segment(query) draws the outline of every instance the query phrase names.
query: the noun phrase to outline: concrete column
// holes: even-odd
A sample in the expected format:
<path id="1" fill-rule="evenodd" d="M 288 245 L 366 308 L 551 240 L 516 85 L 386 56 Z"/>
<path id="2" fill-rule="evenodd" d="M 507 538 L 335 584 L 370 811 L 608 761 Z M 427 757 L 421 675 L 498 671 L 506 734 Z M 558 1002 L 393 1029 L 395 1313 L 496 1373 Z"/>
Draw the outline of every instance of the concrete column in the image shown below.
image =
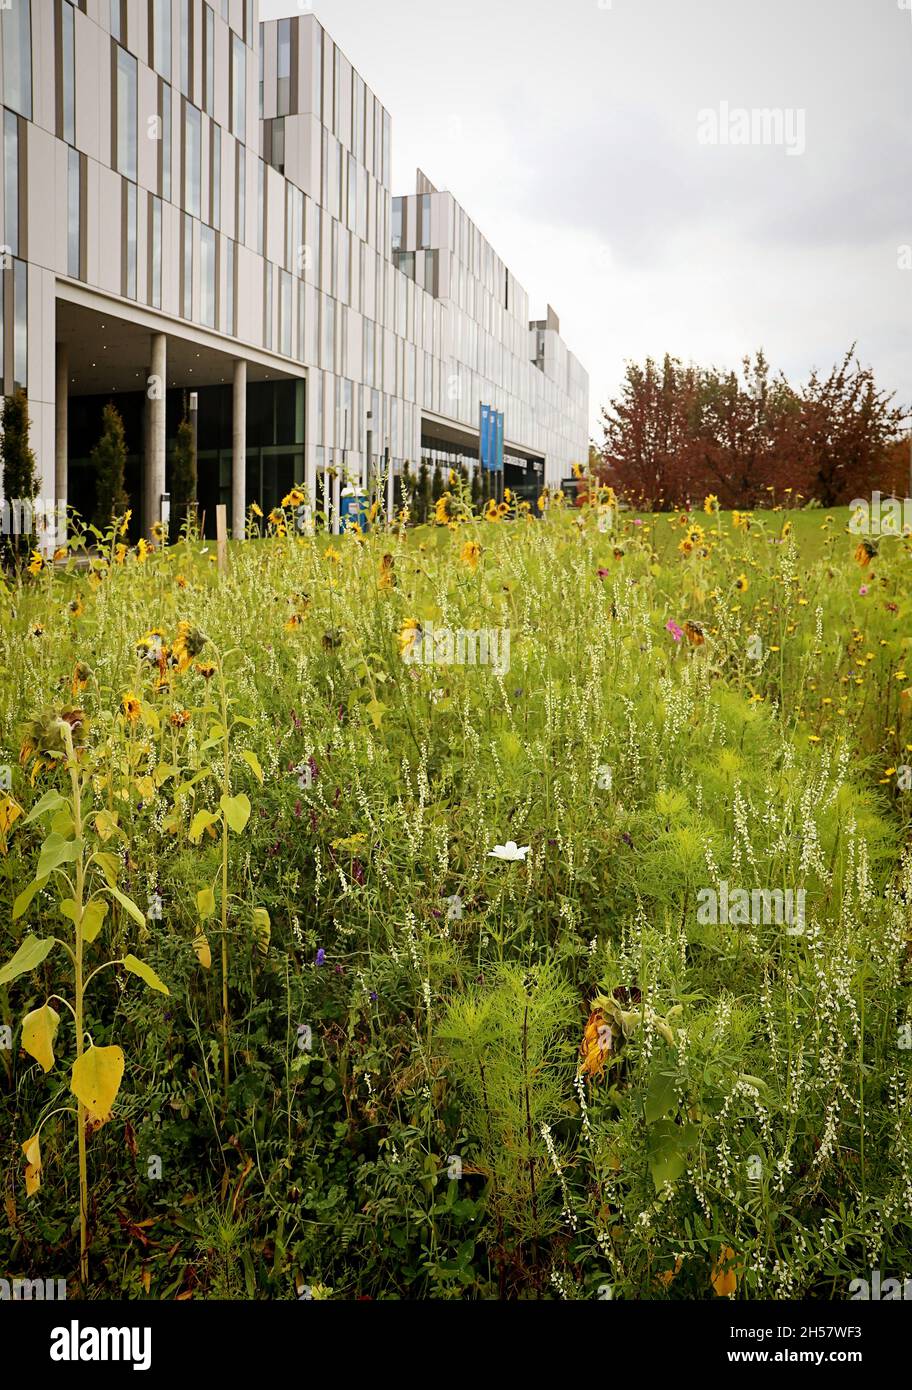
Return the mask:
<path id="1" fill-rule="evenodd" d="M 68 349 L 65 343 L 56 343 L 55 425 L 55 473 L 54 518 L 56 525 L 55 544 L 62 544 L 66 538 L 66 506 L 68 491 Z"/>
<path id="2" fill-rule="evenodd" d="M 166 490 L 166 405 L 167 339 L 165 334 L 155 333 L 151 335 L 150 369 L 147 384 L 147 398 L 148 426 L 143 515 L 143 529 L 147 535 L 153 524 L 160 519 L 160 497 Z"/>
<path id="3" fill-rule="evenodd" d="M 232 487 L 231 532 L 233 539 L 244 539 L 246 532 L 246 412 L 247 365 L 245 360 L 237 359 L 234 364 L 233 383 L 232 444 Z"/>

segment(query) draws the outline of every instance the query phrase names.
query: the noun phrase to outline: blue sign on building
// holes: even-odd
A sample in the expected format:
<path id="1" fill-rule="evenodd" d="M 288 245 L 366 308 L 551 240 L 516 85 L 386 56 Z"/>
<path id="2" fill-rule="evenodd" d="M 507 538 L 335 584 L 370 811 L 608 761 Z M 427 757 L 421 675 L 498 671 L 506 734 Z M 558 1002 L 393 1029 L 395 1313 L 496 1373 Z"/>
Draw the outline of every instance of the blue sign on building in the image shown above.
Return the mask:
<path id="1" fill-rule="evenodd" d="M 504 415 L 485 404 L 480 404 L 480 458 L 482 468 L 493 471 L 502 471 L 504 460 Z"/>

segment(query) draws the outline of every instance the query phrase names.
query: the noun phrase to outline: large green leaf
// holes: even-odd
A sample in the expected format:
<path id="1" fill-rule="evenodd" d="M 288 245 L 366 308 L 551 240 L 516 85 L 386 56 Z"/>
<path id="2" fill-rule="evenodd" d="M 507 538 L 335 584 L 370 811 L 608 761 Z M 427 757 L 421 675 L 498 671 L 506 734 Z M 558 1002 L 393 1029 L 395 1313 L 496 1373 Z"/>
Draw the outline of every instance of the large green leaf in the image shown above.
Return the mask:
<path id="1" fill-rule="evenodd" d="M 239 754 L 249 765 L 259 783 L 263 785 L 264 777 L 261 765 L 255 753 L 249 749 L 242 749 Z"/>
<path id="2" fill-rule="evenodd" d="M 220 805 L 230 827 L 237 834 L 242 833 L 250 816 L 251 804 L 248 798 L 243 792 L 231 797 L 223 795 L 220 799 Z"/>
<path id="3" fill-rule="evenodd" d="M 67 839 L 56 833 L 51 833 L 42 846 L 36 871 L 36 878 L 48 877 L 51 872 L 65 864 L 75 862 L 82 850 L 82 842 L 75 839 Z"/>
<path id="4" fill-rule="evenodd" d="M 676 1107 L 677 1101 L 675 1076 L 665 1073 L 657 1073 L 651 1078 L 645 1102 L 645 1117 L 647 1124 L 652 1124 L 666 1115 Z"/>
<path id="5" fill-rule="evenodd" d="M 68 804 L 60 793 L 54 790 L 48 790 L 38 801 L 21 824 L 27 825 L 49 811 L 57 811 L 63 806 Z"/>
<path id="6" fill-rule="evenodd" d="M 13 921 L 18 920 L 27 910 L 36 893 L 47 885 L 47 877 L 33 879 L 16 898 L 13 905 L 12 916 Z"/>
<path id="7" fill-rule="evenodd" d="M 699 1137 L 699 1127 L 689 1124 L 680 1126 L 668 1119 L 659 1119 L 647 1130 L 647 1159 L 656 1190 L 660 1192 L 666 1183 L 675 1183 L 685 1173 L 688 1152 L 696 1143 Z"/>
<path id="8" fill-rule="evenodd" d="M 5 985 L 19 976 L 30 972 L 42 963 L 49 953 L 55 943 L 52 938 L 38 938 L 29 933 L 24 939 L 13 957 L 0 971 L 0 985 Z"/>
<path id="9" fill-rule="evenodd" d="M 121 892 L 111 884 L 109 890 L 117 901 L 121 904 L 132 918 L 141 926 L 145 926 L 146 922 L 145 916 L 133 900 Z"/>
<path id="10" fill-rule="evenodd" d="M 127 970 L 140 978 L 151 988 L 166 995 L 170 994 L 168 987 L 164 984 L 152 967 L 140 960 L 132 954 L 128 954 L 123 958 L 122 963 Z"/>

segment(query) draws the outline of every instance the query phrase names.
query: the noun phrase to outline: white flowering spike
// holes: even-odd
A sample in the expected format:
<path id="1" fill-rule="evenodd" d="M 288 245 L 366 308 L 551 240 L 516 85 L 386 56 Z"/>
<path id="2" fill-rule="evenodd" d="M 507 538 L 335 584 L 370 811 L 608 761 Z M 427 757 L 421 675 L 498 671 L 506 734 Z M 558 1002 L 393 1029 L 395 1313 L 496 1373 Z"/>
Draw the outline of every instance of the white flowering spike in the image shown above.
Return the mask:
<path id="1" fill-rule="evenodd" d="M 524 861 L 530 846 L 519 847 L 515 841 L 510 840 L 504 845 L 496 845 L 492 851 L 488 852 L 488 857 L 494 857 L 506 861 Z"/>

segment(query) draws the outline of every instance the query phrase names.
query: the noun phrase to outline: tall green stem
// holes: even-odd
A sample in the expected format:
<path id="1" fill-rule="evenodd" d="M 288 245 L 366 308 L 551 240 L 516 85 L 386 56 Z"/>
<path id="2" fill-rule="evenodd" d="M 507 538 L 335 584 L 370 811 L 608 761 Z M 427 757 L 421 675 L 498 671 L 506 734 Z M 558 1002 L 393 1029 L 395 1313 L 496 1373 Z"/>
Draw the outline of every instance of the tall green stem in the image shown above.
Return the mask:
<path id="1" fill-rule="evenodd" d="M 81 806 L 81 787 L 71 732 L 68 725 L 64 734 L 68 758 L 75 836 L 80 847 L 76 864 L 75 887 L 75 1005 L 76 1063 L 82 1058 L 84 1047 L 84 1027 L 83 1014 L 84 992 L 83 967 L 83 906 L 85 879 L 85 859 L 82 841 L 83 832 Z M 85 1131 L 87 1116 L 83 1102 L 79 1099 L 77 1107 L 80 1229 L 80 1279 L 84 1292 L 88 1283 L 88 1185 Z"/>

